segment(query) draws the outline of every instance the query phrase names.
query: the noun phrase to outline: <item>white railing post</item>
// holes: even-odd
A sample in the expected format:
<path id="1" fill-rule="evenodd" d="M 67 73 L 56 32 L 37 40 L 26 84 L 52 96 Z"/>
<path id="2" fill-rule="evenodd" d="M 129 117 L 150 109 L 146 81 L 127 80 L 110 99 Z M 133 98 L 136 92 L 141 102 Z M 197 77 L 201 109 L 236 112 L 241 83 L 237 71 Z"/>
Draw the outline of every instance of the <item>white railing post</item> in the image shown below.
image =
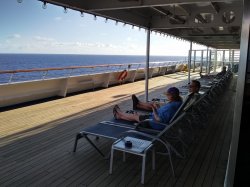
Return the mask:
<path id="1" fill-rule="evenodd" d="M 208 74 L 208 59 L 209 47 L 207 47 L 206 61 L 206 74 Z"/>
<path id="2" fill-rule="evenodd" d="M 44 72 L 43 75 L 42 80 L 44 80 L 48 73 L 48 70 Z"/>
<path id="3" fill-rule="evenodd" d="M 201 55 L 200 68 L 200 73 L 202 73 L 203 69 L 203 56 L 204 50 L 201 50 Z"/>
<path id="4" fill-rule="evenodd" d="M 11 73 L 8 83 L 11 83 L 12 81 L 12 79 L 14 75 L 14 73 Z"/>
<path id="5" fill-rule="evenodd" d="M 214 53 L 215 58 L 214 59 L 214 74 L 216 72 L 217 68 L 217 48 Z"/>
<path id="6" fill-rule="evenodd" d="M 222 63 L 222 67 L 226 66 L 225 65 L 225 50 L 223 50 Z"/>
<path id="7" fill-rule="evenodd" d="M 191 64 L 192 50 L 192 40 L 190 43 L 190 48 L 188 58 L 189 56 L 188 61 L 188 82 L 190 85 L 190 78 Z"/>
<path id="8" fill-rule="evenodd" d="M 193 72 L 195 72 L 195 67 L 196 63 L 195 65 L 196 61 L 196 50 L 194 50 L 194 54 L 193 67 Z"/>
<path id="9" fill-rule="evenodd" d="M 150 49 L 150 29 L 148 29 L 147 32 L 147 39 L 146 54 L 146 60 L 145 75 L 145 100 L 147 103 L 148 99 L 148 86 L 149 82 L 148 84 L 149 72 L 149 65 Z"/>
<path id="10" fill-rule="evenodd" d="M 70 77 L 73 71 L 73 69 L 70 69 L 70 71 L 68 77 Z"/>

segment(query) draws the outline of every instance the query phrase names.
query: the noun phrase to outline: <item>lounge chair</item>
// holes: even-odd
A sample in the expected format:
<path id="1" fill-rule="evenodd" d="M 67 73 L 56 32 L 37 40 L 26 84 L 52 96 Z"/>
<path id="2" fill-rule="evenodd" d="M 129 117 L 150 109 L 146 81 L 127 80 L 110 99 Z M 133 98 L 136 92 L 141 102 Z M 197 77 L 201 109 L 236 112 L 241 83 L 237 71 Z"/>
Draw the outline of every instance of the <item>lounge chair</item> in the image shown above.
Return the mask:
<path id="1" fill-rule="evenodd" d="M 84 128 L 81 132 L 77 133 L 75 140 L 73 151 L 74 152 L 76 152 L 77 144 L 78 144 L 78 140 L 84 137 L 98 152 L 98 153 L 104 157 L 106 157 L 105 156 L 97 146 L 90 140 L 88 136 L 90 135 L 91 136 L 101 137 L 109 139 L 114 140 L 114 141 L 120 138 L 122 134 L 123 133 L 129 130 L 135 129 L 135 124 L 134 126 L 132 122 L 127 122 L 126 124 L 123 120 L 123 123 L 119 123 L 121 122 L 117 120 L 115 122 L 113 121 L 103 121 L 95 125 L 88 127 Z"/>
<path id="2" fill-rule="evenodd" d="M 115 141 L 121 137 L 123 133 L 129 130 L 135 130 L 143 132 L 150 134 L 158 134 L 160 131 L 143 127 L 140 125 L 143 123 L 147 123 L 148 121 L 146 120 L 141 123 L 129 122 L 130 121 L 111 119 L 113 120 L 104 121 L 92 126 L 84 128 L 81 132 L 77 133 L 75 140 L 73 151 L 74 152 L 76 151 L 78 140 L 84 137 L 102 156 L 105 156 L 97 146 L 91 140 L 88 136 L 92 136 L 101 137 L 113 140 Z M 187 103 L 188 102 L 184 102 L 171 120 L 172 123 L 174 118 L 175 119 L 184 111 L 180 110 L 183 109 Z M 175 153 L 180 156 L 182 154 Z"/>
<path id="3" fill-rule="evenodd" d="M 113 159 L 113 155 L 114 149 L 126 152 L 133 154 L 139 155 L 143 157 L 142 172 L 141 182 L 143 185 L 144 181 L 145 169 L 145 159 L 148 149 L 157 144 L 157 145 L 161 145 L 163 146 L 163 150 L 161 150 L 160 154 L 168 156 L 173 176 L 175 177 L 175 174 L 172 159 L 172 153 L 174 153 L 179 154 L 179 153 L 174 146 L 170 140 L 166 137 L 173 136 L 173 132 L 179 132 L 177 131 L 179 124 L 183 122 L 182 120 L 185 119 L 186 113 L 183 113 L 180 115 L 168 125 L 161 131 L 158 132 L 158 134 L 147 134 L 149 133 L 142 132 L 135 130 L 129 130 L 123 133 L 123 136 L 118 141 L 114 142 L 111 149 L 110 166 L 110 174 L 112 173 Z M 135 137 L 142 141 L 146 141 L 151 143 L 150 146 L 146 147 L 142 150 L 136 151 L 130 150 L 125 147 L 123 148 L 116 147 L 116 144 L 122 142 L 120 141 L 128 137 Z M 153 157 L 153 170 L 154 168 L 154 155 Z M 165 125 L 164 124 L 157 122 L 156 123 L 163 125 Z M 180 141 L 181 145 L 183 144 Z"/>

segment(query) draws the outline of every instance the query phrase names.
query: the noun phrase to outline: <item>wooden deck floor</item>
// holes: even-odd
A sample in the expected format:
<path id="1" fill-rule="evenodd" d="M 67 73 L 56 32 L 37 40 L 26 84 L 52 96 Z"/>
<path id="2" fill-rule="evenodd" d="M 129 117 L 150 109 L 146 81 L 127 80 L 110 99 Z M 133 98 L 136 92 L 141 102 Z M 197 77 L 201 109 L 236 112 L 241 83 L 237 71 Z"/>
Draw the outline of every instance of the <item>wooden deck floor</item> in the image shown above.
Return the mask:
<path id="1" fill-rule="evenodd" d="M 114 170 L 112 175 L 108 175 L 109 164 L 109 160 L 103 160 L 97 152 L 83 139 L 79 140 L 78 148 L 76 153 L 72 153 L 75 134 L 88 125 L 92 125 L 102 120 L 106 120 L 112 118 L 112 106 L 117 103 L 126 109 L 131 108 L 130 94 L 135 93 L 139 93 L 143 97 L 144 82 L 143 81 L 74 96 L 7 111 L 0 113 L 0 134 L 1 138 L 0 143 L 0 186 L 141 186 L 140 182 L 141 168 L 141 158 L 134 156 L 128 156 L 126 163 L 122 162 L 121 155 L 115 153 Z M 176 178 L 172 177 L 168 157 L 157 155 L 156 160 L 156 172 L 152 172 L 149 159 L 147 163 L 146 178 L 146 186 L 223 186 L 228 153 L 231 136 L 233 111 L 234 84 L 232 84 L 221 99 L 211 117 L 206 129 L 200 130 L 199 136 L 193 144 L 188 148 L 188 157 L 184 159 L 173 158 L 174 166 L 176 173 Z M 154 97 L 163 91 L 167 83 L 176 84 L 180 84 L 186 78 L 180 73 L 161 77 L 157 77 L 150 80 L 150 96 Z M 100 138 L 97 142 L 98 146 L 107 153 L 110 149 L 111 142 Z"/>

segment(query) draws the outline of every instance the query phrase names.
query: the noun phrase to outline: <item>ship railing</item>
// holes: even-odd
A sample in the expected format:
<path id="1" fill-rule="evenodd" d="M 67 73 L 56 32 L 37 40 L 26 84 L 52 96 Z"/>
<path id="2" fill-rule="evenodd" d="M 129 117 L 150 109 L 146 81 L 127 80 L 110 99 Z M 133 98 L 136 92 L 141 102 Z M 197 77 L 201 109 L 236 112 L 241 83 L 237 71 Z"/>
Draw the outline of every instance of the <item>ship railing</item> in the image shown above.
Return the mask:
<path id="1" fill-rule="evenodd" d="M 3 82 L 5 83 L 9 83 L 16 82 L 24 81 L 23 80 L 19 80 L 13 81 L 14 77 L 16 74 L 29 73 L 36 73 L 40 72 L 41 73 L 38 77 L 38 75 L 33 75 L 36 79 L 41 80 L 49 79 L 49 72 L 53 72 L 60 71 L 66 71 L 66 73 L 61 75 L 55 78 L 62 77 L 69 77 L 75 75 L 87 75 L 101 73 L 114 72 L 118 72 L 124 70 L 136 70 L 145 68 L 145 64 L 143 63 L 131 63 L 129 64 L 105 64 L 89 66 L 74 66 L 64 67 L 42 68 L 29 69 L 7 70 L 0 70 L 0 75 L 9 75 L 9 78 L 4 78 L 7 80 Z M 162 67 L 175 66 L 179 64 L 185 64 L 188 62 L 184 61 L 168 61 L 164 62 L 150 62 L 150 64 L 149 68 Z M 33 80 L 35 79 L 30 78 L 32 79 L 25 79 L 25 81 Z"/>

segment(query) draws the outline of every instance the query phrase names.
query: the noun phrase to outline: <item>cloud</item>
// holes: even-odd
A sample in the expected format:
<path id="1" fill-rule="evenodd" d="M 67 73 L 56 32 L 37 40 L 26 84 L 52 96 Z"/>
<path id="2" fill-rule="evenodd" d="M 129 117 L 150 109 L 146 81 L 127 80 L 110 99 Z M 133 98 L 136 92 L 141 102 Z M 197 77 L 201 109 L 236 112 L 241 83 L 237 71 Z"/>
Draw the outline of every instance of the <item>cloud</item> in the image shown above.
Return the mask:
<path id="1" fill-rule="evenodd" d="M 73 48 L 80 48 L 78 49 L 82 48 L 82 49 L 86 48 L 90 48 L 97 49 L 95 48 L 104 49 L 108 48 L 112 49 L 116 49 L 119 47 L 113 44 L 109 44 L 100 42 L 62 42 L 60 43 L 56 42 L 52 45 L 61 46 Z"/>
<path id="2" fill-rule="evenodd" d="M 79 27 L 82 28 L 87 28 L 89 26 L 86 24 L 79 24 Z"/>
<path id="3" fill-rule="evenodd" d="M 127 36 L 126 41 L 130 41 L 128 42 L 132 41 L 132 38 L 130 37 L 128 37 Z"/>
<path id="4" fill-rule="evenodd" d="M 105 33 L 100 33 L 101 36 L 107 36 L 109 34 Z"/>
<path id="5" fill-rule="evenodd" d="M 46 37 L 38 36 L 33 37 L 34 40 L 41 42 L 50 42 L 55 41 L 55 39 Z"/>
<path id="6" fill-rule="evenodd" d="M 129 47 L 131 49 L 137 49 L 139 47 L 135 44 L 130 44 Z"/>
<path id="7" fill-rule="evenodd" d="M 62 17 L 55 17 L 54 20 L 57 21 L 61 21 L 62 19 Z"/>
<path id="8" fill-rule="evenodd" d="M 14 35 L 10 35 L 6 38 L 10 39 L 14 39 L 21 38 L 21 35 L 19 34 L 12 34 Z"/>
<path id="9" fill-rule="evenodd" d="M 20 34 L 14 34 L 14 38 L 20 38 L 21 37 Z"/>
<path id="10" fill-rule="evenodd" d="M 5 42 L 0 45 L 0 50 L 5 52 L 36 53 L 45 53 L 52 54 L 50 53 L 73 54 L 138 54 L 137 51 L 146 51 L 140 49 L 141 47 L 136 44 L 133 44 L 129 42 L 124 42 L 125 46 L 123 43 L 115 44 L 110 41 L 109 42 L 89 41 L 91 42 L 77 41 L 68 42 L 64 41 L 58 41 L 57 39 L 45 36 L 37 35 L 30 38 L 23 38 L 17 41 L 19 42 L 14 42 L 14 40 L 9 40 L 9 43 Z M 12 35 L 12 38 L 18 38 L 18 35 Z"/>

